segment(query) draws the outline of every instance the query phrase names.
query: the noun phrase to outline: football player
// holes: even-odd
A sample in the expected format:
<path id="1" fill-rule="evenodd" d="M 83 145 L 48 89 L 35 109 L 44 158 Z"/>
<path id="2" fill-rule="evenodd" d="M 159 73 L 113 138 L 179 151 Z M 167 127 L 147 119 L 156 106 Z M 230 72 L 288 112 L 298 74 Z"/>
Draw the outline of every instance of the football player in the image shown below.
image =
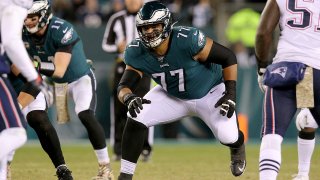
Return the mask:
<path id="1" fill-rule="evenodd" d="M 320 79 L 318 78 L 320 75 L 320 53 L 318 47 L 320 46 L 319 19 L 320 10 L 318 7 L 320 4 L 320 0 L 309 1 L 289 0 L 285 1 L 281 0 L 268 0 L 262 14 L 256 37 L 256 43 L 255 48 L 259 74 L 261 77 L 265 72 L 268 62 L 268 56 L 272 47 L 273 33 L 279 23 L 281 35 L 278 42 L 277 53 L 273 59 L 272 66 L 275 66 L 280 63 L 285 64 L 296 63 L 313 68 L 313 82 L 314 100 L 314 107 L 309 110 L 319 125 L 320 119 Z M 263 106 L 263 110 L 262 141 L 261 141 L 259 165 L 260 180 L 276 180 L 281 164 L 281 145 L 285 134 L 297 110 L 296 89 L 296 85 L 288 85 L 281 87 L 273 87 L 269 84 L 265 92 L 265 96 Z M 300 131 L 299 136 L 301 142 L 306 144 L 306 148 L 299 153 L 299 157 L 301 153 L 311 157 L 310 150 L 307 146 L 311 147 L 315 136 L 314 132 Z M 291 74 L 285 72 L 289 69 L 284 70 L 284 78 Z M 300 177 L 308 179 L 307 173 Z M 303 167 L 308 169 L 308 164 Z"/>
<path id="2" fill-rule="evenodd" d="M 121 157 L 121 143 L 123 131 L 126 123 L 127 117 L 126 113 L 128 108 L 120 102 L 117 97 L 117 88 L 120 80 L 122 76 L 126 65 L 123 61 L 124 51 L 127 44 L 139 36 L 136 30 L 135 21 L 135 17 L 137 13 L 143 4 L 143 0 L 125 0 L 125 9 L 112 15 L 108 21 L 105 32 L 103 40 L 102 45 L 103 50 L 109 53 L 117 53 L 117 57 L 115 60 L 114 73 L 114 77 L 112 87 L 112 91 L 113 95 L 111 105 L 113 108 L 111 114 L 110 140 L 113 145 L 113 149 L 115 156 L 114 160 L 120 161 Z M 152 146 L 154 135 L 154 127 L 150 127 L 149 131 L 147 132 L 148 136 L 145 141 L 143 150 L 141 156 L 143 161 L 148 161 L 151 156 Z M 150 86 L 151 82 L 150 77 L 144 76 L 140 82 L 135 92 L 138 96 L 143 96 L 150 90 Z"/>
<path id="3" fill-rule="evenodd" d="M 21 32 L 23 25 L 23 21 L 27 14 L 27 9 L 31 7 L 32 3 L 32 0 L 22 0 L 18 1 L 12 0 L 1 0 L 0 3 L 0 75 L 0 140 L 1 147 L 0 154 L 0 179 L 3 180 L 7 179 L 7 159 L 10 153 L 23 145 L 27 139 L 26 131 L 25 130 L 26 124 L 17 101 L 15 93 L 7 78 L 7 75 L 10 71 L 10 67 L 4 54 L 6 52 L 12 63 L 14 63 L 29 83 L 31 87 L 39 91 L 41 90 L 46 97 L 50 105 L 53 100 L 52 94 L 33 66 L 24 46 L 21 37 Z"/>
<path id="4" fill-rule="evenodd" d="M 128 119 L 123 135 L 121 167 L 119 178 L 121 180 L 133 178 L 138 158 L 142 150 L 146 132 L 149 127 L 174 121 L 186 116 L 196 116 L 202 119 L 221 143 L 229 147 L 231 151 L 231 171 L 234 176 L 239 176 L 244 172 L 246 165 L 244 139 L 243 134 L 239 129 L 235 111 L 236 103 L 237 60 L 233 52 L 225 47 L 215 42 L 211 38 L 207 37 L 198 29 L 191 27 L 173 27 L 170 10 L 158 1 L 152 1 L 144 4 L 136 16 L 136 24 L 140 39 L 133 40 L 126 48 L 124 58 L 126 69 L 118 87 L 118 99 L 128 107 Z M 144 73 L 149 76 L 158 84 L 142 98 L 135 95 L 133 91 Z"/>
<path id="5" fill-rule="evenodd" d="M 24 22 L 23 40 L 29 55 L 36 61 L 36 65 L 39 72 L 47 77 L 56 84 L 64 84 L 63 95 L 69 96 L 74 100 L 75 106 L 75 111 L 88 133 L 89 138 L 98 160 L 99 167 L 98 174 L 92 179 L 113 179 L 113 174 L 110 165 L 110 161 L 107 149 L 104 130 L 95 117 L 96 99 L 96 80 L 94 74 L 87 61 L 83 48 L 82 41 L 73 27 L 70 23 L 62 19 L 55 17 L 51 12 L 51 6 L 47 0 L 35 1 L 32 6 L 28 11 L 28 15 Z M 28 107 L 27 120 L 29 124 L 36 132 L 43 148 L 49 156 L 57 170 L 57 175 L 59 179 L 72 179 L 71 173 L 66 166 L 62 154 L 58 137 L 48 118 L 44 101 L 42 97 L 37 96 L 35 100 Z M 56 91 L 56 94 L 61 92 Z"/>

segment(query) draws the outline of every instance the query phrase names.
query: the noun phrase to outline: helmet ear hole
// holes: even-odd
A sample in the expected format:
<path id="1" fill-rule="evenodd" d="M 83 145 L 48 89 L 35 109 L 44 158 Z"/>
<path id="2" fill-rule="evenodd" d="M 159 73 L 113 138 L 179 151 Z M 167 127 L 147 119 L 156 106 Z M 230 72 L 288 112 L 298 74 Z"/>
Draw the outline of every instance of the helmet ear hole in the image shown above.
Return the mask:
<path id="1" fill-rule="evenodd" d="M 147 47 L 152 48 L 159 46 L 170 34 L 172 30 L 172 25 L 171 14 L 168 8 L 163 4 L 158 1 L 152 1 L 144 4 L 138 13 L 136 17 L 136 24 L 139 36 L 142 41 Z M 162 24 L 162 29 L 160 33 L 155 36 L 151 38 L 150 37 L 146 37 L 144 33 L 142 31 L 142 26 L 150 25 L 154 25 L 157 24 Z"/>

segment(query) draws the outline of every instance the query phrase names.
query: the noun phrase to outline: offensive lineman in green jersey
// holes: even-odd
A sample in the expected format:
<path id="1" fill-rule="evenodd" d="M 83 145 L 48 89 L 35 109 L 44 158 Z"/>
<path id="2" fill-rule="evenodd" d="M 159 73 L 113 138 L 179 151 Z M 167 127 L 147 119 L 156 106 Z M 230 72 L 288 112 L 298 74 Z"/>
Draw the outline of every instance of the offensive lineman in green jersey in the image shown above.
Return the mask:
<path id="1" fill-rule="evenodd" d="M 240 176 L 244 171 L 246 166 L 244 138 L 242 133 L 239 129 L 235 112 L 236 96 L 237 62 L 235 55 L 228 49 L 208 38 L 202 32 L 195 28 L 189 27 L 173 27 L 171 18 L 171 14 L 166 6 L 157 1 L 152 1 L 147 3 L 141 8 L 136 17 L 136 24 L 140 39 L 133 41 L 127 46 L 124 57 L 126 65 L 126 69 L 119 84 L 118 91 L 118 99 L 128 107 L 128 119 L 123 136 L 121 166 L 119 180 L 132 179 L 136 166 L 137 161 L 143 146 L 144 134 L 148 127 L 173 121 L 189 115 L 196 116 L 203 120 L 212 131 L 216 138 L 223 144 L 230 147 L 231 153 L 231 171 L 234 176 Z M 159 84 L 151 90 L 142 98 L 135 95 L 132 92 L 143 73 L 149 75 Z"/>
<path id="2" fill-rule="evenodd" d="M 32 8 L 28 10 L 28 15 L 24 23 L 23 40 L 30 56 L 37 61 L 37 67 L 40 73 L 46 76 L 56 83 L 67 83 L 67 93 L 73 98 L 75 105 L 75 111 L 84 126 L 87 130 L 89 138 L 97 157 L 99 165 L 98 175 L 92 178 L 101 180 L 114 179 L 110 165 L 110 161 L 107 149 L 104 130 L 99 122 L 95 119 L 96 97 L 96 80 L 93 72 L 87 62 L 81 39 L 71 24 L 64 20 L 53 16 L 51 12 L 51 6 L 47 0 L 34 1 Z M 27 120 L 30 126 L 34 128 L 39 138 L 41 144 L 43 148 L 49 156 L 57 170 L 58 179 L 73 179 L 70 172 L 67 168 L 61 151 L 59 139 L 55 130 L 50 123 L 46 110 L 44 99 L 39 96 L 28 106 Z"/>

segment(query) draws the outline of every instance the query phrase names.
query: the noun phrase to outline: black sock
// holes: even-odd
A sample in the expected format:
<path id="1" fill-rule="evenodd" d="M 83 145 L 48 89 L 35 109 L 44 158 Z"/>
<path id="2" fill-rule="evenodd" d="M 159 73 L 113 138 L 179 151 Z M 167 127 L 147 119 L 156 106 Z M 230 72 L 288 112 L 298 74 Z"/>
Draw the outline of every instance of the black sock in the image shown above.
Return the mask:
<path id="1" fill-rule="evenodd" d="M 299 131 L 299 136 L 301 139 L 308 140 L 313 140 L 315 137 L 315 132 L 309 132 Z"/>
<path id="2" fill-rule="evenodd" d="M 135 163 L 137 163 L 139 157 L 142 151 L 144 143 L 146 136 L 147 127 L 143 124 L 130 118 L 128 118 L 124 131 L 122 141 L 122 159 Z"/>
<path id="3" fill-rule="evenodd" d="M 128 174 L 124 173 L 121 172 L 118 178 L 118 180 L 132 180 L 133 176 L 132 174 Z"/>
<path id="4" fill-rule="evenodd" d="M 105 134 L 103 129 L 101 125 L 96 119 L 92 110 L 87 110 L 83 111 L 78 114 L 79 118 L 86 129 L 87 130 L 89 139 L 94 149 L 97 150 L 102 149 L 106 147 Z"/>
<path id="5" fill-rule="evenodd" d="M 27 118 L 27 120 L 30 126 L 34 129 L 37 134 L 42 147 L 46 153 L 47 153 L 55 167 L 57 167 L 62 164 L 65 164 L 65 161 L 62 152 L 59 139 L 57 134 L 56 131 L 52 125 L 49 120 L 49 118 L 46 112 L 41 110 L 36 110 L 28 113 Z"/>

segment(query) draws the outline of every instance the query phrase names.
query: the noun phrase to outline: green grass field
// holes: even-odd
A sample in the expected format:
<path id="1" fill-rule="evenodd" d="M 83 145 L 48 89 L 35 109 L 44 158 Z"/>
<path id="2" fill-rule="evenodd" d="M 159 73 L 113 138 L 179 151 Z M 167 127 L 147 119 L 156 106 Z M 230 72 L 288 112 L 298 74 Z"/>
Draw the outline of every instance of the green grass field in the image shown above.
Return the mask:
<path id="1" fill-rule="evenodd" d="M 139 180 L 213 180 L 228 180 L 237 179 L 242 180 L 246 179 L 253 180 L 258 180 L 258 162 L 259 144 L 251 144 L 247 145 L 247 161 L 248 163 L 246 171 L 241 177 L 237 178 L 233 177 L 229 169 L 229 149 L 217 143 L 178 143 L 174 142 L 164 143 L 163 142 L 157 143 L 156 141 L 151 161 L 146 163 L 140 162 L 139 161 L 134 179 Z M 40 146 L 38 142 L 26 145 L 17 151 L 12 166 L 12 180 L 56 180 L 55 170 L 49 159 Z M 97 173 L 97 165 L 95 155 L 90 145 L 85 143 L 75 144 L 63 143 L 62 145 L 65 158 L 70 169 L 72 170 L 75 180 L 89 180 Z M 296 173 L 297 169 L 297 150 L 295 144 L 284 144 L 282 154 L 282 165 L 278 179 L 281 180 L 290 180 L 292 174 Z M 310 179 L 318 179 L 320 166 L 320 146 L 317 145 L 313 158 L 311 169 Z M 112 162 L 112 167 L 117 178 L 120 167 L 120 162 Z"/>

